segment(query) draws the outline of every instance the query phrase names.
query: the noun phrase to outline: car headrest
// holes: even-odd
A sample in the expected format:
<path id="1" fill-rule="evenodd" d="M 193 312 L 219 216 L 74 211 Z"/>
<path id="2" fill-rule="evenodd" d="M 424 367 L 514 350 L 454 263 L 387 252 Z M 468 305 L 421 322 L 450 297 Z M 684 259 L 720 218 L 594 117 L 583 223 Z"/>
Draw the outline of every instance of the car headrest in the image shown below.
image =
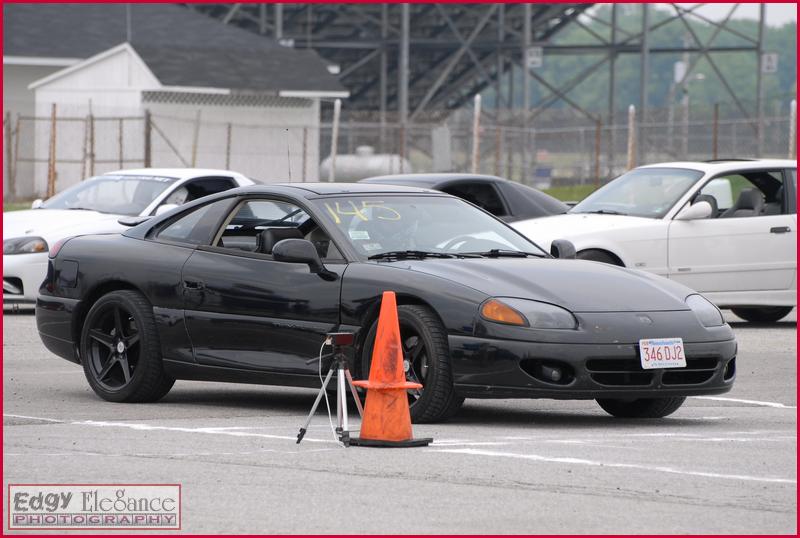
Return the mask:
<path id="1" fill-rule="evenodd" d="M 740 194 L 735 204 L 736 209 L 747 209 L 759 212 L 763 204 L 763 197 L 759 190 L 750 188 L 752 189 L 744 189 Z"/>
<path id="2" fill-rule="evenodd" d="M 718 204 L 717 200 L 713 195 L 707 194 L 701 194 L 695 198 L 694 203 L 704 201 L 710 204 L 712 209 L 711 218 L 715 218 L 718 213 Z"/>
<path id="3" fill-rule="evenodd" d="M 286 239 L 302 239 L 304 234 L 295 228 L 270 228 L 261 232 L 257 237 L 256 252 L 266 254 L 271 254 L 275 244 L 280 241 Z"/>

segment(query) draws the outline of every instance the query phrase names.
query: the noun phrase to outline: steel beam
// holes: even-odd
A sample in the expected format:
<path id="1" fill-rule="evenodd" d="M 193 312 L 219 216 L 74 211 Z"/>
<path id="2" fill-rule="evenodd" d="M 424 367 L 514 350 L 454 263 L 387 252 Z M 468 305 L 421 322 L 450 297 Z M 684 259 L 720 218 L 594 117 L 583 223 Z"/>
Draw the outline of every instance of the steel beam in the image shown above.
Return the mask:
<path id="1" fill-rule="evenodd" d="M 408 3 L 403 3 L 401 6 L 401 30 L 398 65 L 398 104 L 399 120 L 401 124 L 405 125 L 408 119 L 409 60 L 410 46 L 410 7 Z"/>

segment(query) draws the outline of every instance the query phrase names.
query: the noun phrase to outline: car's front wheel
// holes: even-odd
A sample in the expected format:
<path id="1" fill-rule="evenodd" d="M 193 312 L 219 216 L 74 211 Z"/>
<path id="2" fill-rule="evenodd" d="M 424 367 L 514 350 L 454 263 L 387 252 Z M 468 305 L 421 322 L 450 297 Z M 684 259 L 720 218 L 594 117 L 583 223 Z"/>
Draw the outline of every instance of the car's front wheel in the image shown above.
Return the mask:
<path id="1" fill-rule="evenodd" d="M 442 421 L 454 415 L 463 403 L 464 398 L 457 396 L 454 391 L 446 330 L 434 312 L 427 307 L 415 305 L 399 305 L 398 313 L 401 341 L 406 379 L 423 385 L 422 390 L 408 390 L 411 418 L 413 423 L 426 423 Z M 368 379 L 377 328 L 377 319 L 367 334 L 361 357 L 361 370 L 363 378 Z"/>
<path id="2" fill-rule="evenodd" d="M 168 393 L 175 381 L 164 371 L 161 359 L 159 339 L 151 305 L 142 294 L 127 289 L 109 293 L 100 298 L 89 311 L 83 325 L 80 348 L 82 363 L 87 380 L 96 394 L 106 400 L 116 402 L 150 402 L 158 400 Z"/>
<path id="3" fill-rule="evenodd" d="M 783 318 L 791 312 L 794 307 L 761 307 L 757 308 L 731 308 L 732 312 L 739 317 L 749 322 L 764 323 L 776 322 Z"/>
<path id="4" fill-rule="evenodd" d="M 665 417 L 673 413 L 682 406 L 686 398 L 684 397 L 667 397 L 663 398 L 619 399 L 596 399 L 601 408 L 614 417 L 623 418 L 660 418 Z"/>

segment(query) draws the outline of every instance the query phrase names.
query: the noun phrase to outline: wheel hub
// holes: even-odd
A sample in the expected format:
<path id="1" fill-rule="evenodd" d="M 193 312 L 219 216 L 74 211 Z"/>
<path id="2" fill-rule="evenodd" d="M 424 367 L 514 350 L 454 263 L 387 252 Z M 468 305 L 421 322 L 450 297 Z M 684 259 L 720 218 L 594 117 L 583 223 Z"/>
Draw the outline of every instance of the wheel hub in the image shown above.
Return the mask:
<path id="1" fill-rule="evenodd" d="M 406 359 L 403 362 L 403 367 L 404 373 L 408 373 L 410 369 L 411 365 L 410 361 Z"/>
<path id="2" fill-rule="evenodd" d="M 120 354 L 121 354 L 125 351 L 125 347 L 124 342 L 120 341 L 118 341 L 118 342 L 116 345 L 116 351 Z"/>

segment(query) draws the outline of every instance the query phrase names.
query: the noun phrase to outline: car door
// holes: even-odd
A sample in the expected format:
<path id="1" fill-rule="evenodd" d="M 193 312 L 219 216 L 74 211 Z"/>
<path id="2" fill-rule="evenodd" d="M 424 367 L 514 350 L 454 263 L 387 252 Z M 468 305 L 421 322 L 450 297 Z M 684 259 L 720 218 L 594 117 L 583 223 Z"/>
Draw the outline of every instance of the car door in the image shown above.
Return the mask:
<path id="1" fill-rule="evenodd" d="M 210 245 L 198 247 L 184 265 L 182 275 L 185 298 L 185 319 L 197 362 L 203 364 L 295 374 L 311 374 L 317 372 L 317 363 L 305 364 L 309 359 L 317 356 L 326 334 L 338 327 L 341 276 L 347 266 L 332 244 L 325 265 L 339 277 L 330 281 L 310 272 L 308 265 L 275 261 L 271 254 L 271 246 L 281 238 L 310 236 L 320 231 L 304 210 L 290 201 L 272 198 L 245 199 L 234 208 Z M 269 244 L 262 238 L 270 235 Z"/>
<path id="2" fill-rule="evenodd" d="M 669 277 L 701 292 L 739 292 L 788 289 L 791 285 L 796 271 L 796 215 L 790 214 L 789 193 L 784 170 L 755 170 L 714 178 L 706 183 L 697 193 L 717 205 L 716 215 L 698 220 L 672 220 L 669 225 L 668 246 Z"/>

